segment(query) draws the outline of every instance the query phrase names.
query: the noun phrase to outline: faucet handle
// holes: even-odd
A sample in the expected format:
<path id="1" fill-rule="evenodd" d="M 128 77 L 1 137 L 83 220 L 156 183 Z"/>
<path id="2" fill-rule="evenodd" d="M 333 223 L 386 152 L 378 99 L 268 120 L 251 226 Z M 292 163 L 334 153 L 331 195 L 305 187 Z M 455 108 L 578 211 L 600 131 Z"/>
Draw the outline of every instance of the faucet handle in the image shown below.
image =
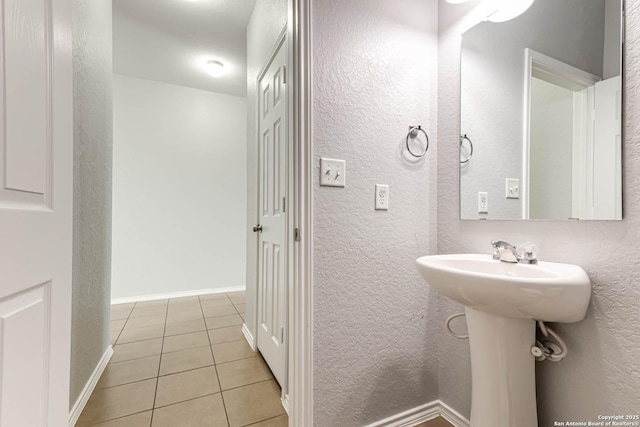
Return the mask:
<path id="1" fill-rule="evenodd" d="M 519 262 L 529 264 L 537 264 L 538 247 L 534 244 L 530 242 L 525 242 L 518 245 L 517 250 L 518 255 L 520 259 Z"/>

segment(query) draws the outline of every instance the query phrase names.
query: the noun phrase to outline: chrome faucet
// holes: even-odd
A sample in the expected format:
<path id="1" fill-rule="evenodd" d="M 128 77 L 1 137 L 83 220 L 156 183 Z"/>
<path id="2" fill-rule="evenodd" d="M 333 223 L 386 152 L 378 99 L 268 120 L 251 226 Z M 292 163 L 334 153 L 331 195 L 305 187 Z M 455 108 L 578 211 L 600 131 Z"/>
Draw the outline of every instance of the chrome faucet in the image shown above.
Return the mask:
<path id="1" fill-rule="evenodd" d="M 519 245 L 520 252 L 512 245 L 504 241 L 496 241 L 491 242 L 492 247 L 494 248 L 493 259 L 505 262 L 514 263 L 537 264 L 537 248 L 534 244 L 527 242 Z"/>

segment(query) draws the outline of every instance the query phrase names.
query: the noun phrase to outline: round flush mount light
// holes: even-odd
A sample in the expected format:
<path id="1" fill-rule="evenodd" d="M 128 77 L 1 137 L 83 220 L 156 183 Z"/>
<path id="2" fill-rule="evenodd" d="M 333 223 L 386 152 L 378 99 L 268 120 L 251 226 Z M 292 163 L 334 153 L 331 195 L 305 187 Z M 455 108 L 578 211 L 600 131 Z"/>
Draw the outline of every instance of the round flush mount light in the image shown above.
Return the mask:
<path id="1" fill-rule="evenodd" d="M 224 65 L 222 62 L 215 60 L 209 60 L 206 64 L 206 69 L 207 73 L 213 77 L 219 77 L 223 74 L 224 70 Z"/>
<path id="2" fill-rule="evenodd" d="M 535 0 L 499 0 L 494 2 L 495 6 L 494 11 L 487 16 L 487 20 L 493 22 L 504 22 L 512 19 L 520 15 L 530 8 L 534 1 Z"/>

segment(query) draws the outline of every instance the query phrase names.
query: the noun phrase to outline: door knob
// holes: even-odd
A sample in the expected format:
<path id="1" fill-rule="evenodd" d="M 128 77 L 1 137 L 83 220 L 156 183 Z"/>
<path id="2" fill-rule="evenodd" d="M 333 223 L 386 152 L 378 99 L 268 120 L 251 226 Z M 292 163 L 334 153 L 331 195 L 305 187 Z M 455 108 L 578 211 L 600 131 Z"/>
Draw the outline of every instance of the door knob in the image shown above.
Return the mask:
<path id="1" fill-rule="evenodd" d="M 259 223 L 258 225 L 253 227 L 253 232 L 262 232 L 263 229 L 261 225 Z"/>

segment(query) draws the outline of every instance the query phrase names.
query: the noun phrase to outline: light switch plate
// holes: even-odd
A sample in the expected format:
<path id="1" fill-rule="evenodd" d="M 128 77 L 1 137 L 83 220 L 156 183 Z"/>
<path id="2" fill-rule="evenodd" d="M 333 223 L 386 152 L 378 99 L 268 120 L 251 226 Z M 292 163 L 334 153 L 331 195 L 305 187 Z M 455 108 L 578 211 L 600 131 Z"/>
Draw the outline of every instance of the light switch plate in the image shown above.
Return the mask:
<path id="1" fill-rule="evenodd" d="M 345 160 L 325 158 L 320 158 L 320 186 L 345 187 L 346 182 L 346 178 L 345 174 L 346 170 Z"/>
<path id="2" fill-rule="evenodd" d="M 377 184 L 375 186 L 375 210 L 389 210 L 389 185 Z"/>
<path id="3" fill-rule="evenodd" d="M 484 213 L 484 214 L 488 213 L 488 193 L 486 192 L 478 192 L 478 213 Z"/>
<path id="4" fill-rule="evenodd" d="M 506 178 L 506 198 L 509 199 L 519 199 L 520 197 L 520 186 L 519 184 L 520 180 L 518 179 L 510 178 Z"/>

